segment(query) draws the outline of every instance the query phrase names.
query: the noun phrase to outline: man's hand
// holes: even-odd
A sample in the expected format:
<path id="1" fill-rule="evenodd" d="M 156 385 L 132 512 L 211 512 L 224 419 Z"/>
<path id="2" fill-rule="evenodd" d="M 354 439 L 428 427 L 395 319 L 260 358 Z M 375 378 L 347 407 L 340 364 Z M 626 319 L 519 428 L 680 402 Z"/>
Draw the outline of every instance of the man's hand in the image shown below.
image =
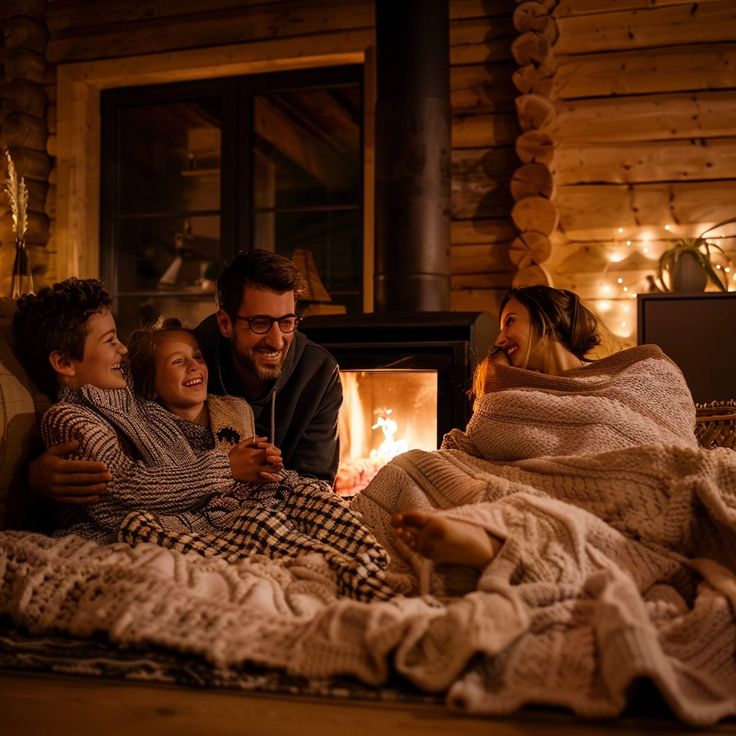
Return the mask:
<path id="1" fill-rule="evenodd" d="M 58 503 L 77 504 L 88 504 L 96 502 L 107 490 L 107 483 L 113 479 L 105 463 L 81 460 L 69 460 L 64 457 L 77 451 L 80 445 L 79 441 L 72 441 L 51 447 L 42 455 L 31 462 L 28 469 L 28 480 L 31 490 L 38 495 Z"/>

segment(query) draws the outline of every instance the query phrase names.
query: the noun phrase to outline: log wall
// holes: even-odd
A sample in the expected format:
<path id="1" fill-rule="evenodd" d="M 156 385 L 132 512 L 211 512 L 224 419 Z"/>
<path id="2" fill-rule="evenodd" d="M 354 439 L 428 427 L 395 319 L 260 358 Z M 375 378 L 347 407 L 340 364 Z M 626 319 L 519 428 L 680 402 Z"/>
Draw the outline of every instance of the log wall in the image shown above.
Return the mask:
<path id="1" fill-rule="evenodd" d="M 598 300 L 622 335 L 630 331 L 634 319 L 622 317 L 625 297 L 646 286 L 660 252 L 677 234 L 692 234 L 733 214 L 736 144 L 736 3 L 725 0 L 450 0 L 452 131 L 452 307 L 457 310 L 491 309 L 509 283 L 545 280 Z M 0 142 L 33 159 L 34 263 L 47 279 L 96 272 L 97 199 L 94 157 L 98 142 L 94 119 L 99 89 L 271 68 L 297 67 L 352 53 L 365 59 L 371 84 L 374 0 L 160 0 L 150 3 L 122 0 L 93 3 L 77 0 L 0 0 L 4 45 L 0 50 L 3 79 Z M 0 286 L 7 294 L 8 219 L 4 202 L 0 202 Z M 36 50 L 27 30 L 42 18 L 48 34 L 43 52 Z M 366 244 L 372 246 L 370 172 L 366 184 Z M 366 163 L 371 169 L 371 116 L 367 116 Z M 725 238 L 721 243 L 736 262 L 734 239 Z M 25 77 L 16 80 L 21 55 Z M 70 162 L 69 140 L 78 147 Z"/>
<path id="2" fill-rule="evenodd" d="M 658 255 L 679 235 L 697 235 L 712 224 L 736 215 L 736 109 L 733 104 L 736 87 L 736 4 L 728 0 L 656 0 L 548 0 L 543 3 L 517 2 L 518 8 L 547 14 L 556 27 L 555 35 L 537 43 L 547 52 L 547 74 L 540 74 L 541 62 L 532 63 L 525 78 L 536 84 L 534 104 L 527 115 L 549 113 L 541 127 L 553 146 L 554 206 L 559 220 L 547 269 L 556 286 L 577 290 L 596 305 L 612 329 L 622 337 L 634 340 L 635 312 L 627 298 L 637 291 L 650 289 Z M 736 247 L 735 228 L 721 230 L 718 243 L 726 250 L 729 286 L 736 290 Z M 520 127 L 530 124 L 520 109 Z"/>
<path id="3" fill-rule="evenodd" d="M 89 166 L 89 154 L 96 146 L 94 126 L 87 113 L 96 105 L 95 93 L 83 98 L 76 95 L 90 69 L 102 80 L 95 88 L 182 79 L 181 71 L 167 77 L 170 60 L 180 54 L 203 54 L 209 68 L 231 75 L 234 57 L 263 58 L 259 71 L 267 71 L 269 60 L 277 60 L 275 68 L 299 67 L 305 58 L 363 51 L 370 69 L 374 20 L 373 0 L 164 0 L 142 3 L 137 0 L 107 0 L 102 4 L 81 0 L 6 0 L 0 3 L 4 18 L 14 18 L 30 6 L 43 8 L 48 35 L 40 76 L 47 96 L 44 115 L 33 131 L 35 143 L 50 154 L 47 192 L 38 202 L 46 219 L 44 262 L 46 282 L 74 273 L 93 274 L 98 258 L 86 250 L 96 247 L 94 168 Z M 451 100 L 454 112 L 452 135 L 452 309 L 489 309 L 510 282 L 513 269 L 507 251 L 515 233 L 510 217 L 509 179 L 518 164 L 513 147 L 518 131 L 514 108 L 513 65 L 510 47 L 514 34 L 512 22 L 513 4 L 505 0 L 450 0 L 451 28 Z M 72 171 L 62 170 L 71 152 L 57 149 L 70 140 L 81 147 Z M 157 67 L 156 77 L 142 80 L 138 58 L 151 60 L 146 67 Z M 69 88 L 60 84 L 59 68 L 76 81 Z M 366 194 L 366 219 L 372 218 L 371 193 Z M 62 162 L 57 199 L 57 155 Z M 366 239 L 370 248 L 373 229 L 367 228 Z M 366 149 L 366 161 L 370 164 L 373 152 Z M 58 100 L 59 89 L 66 89 L 64 99 Z M 0 131 L 0 143 L 7 144 L 4 133 Z M 87 149 L 76 138 L 87 138 Z M 69 131 L 65 126 L 76 126 L 81 130 Z"/>

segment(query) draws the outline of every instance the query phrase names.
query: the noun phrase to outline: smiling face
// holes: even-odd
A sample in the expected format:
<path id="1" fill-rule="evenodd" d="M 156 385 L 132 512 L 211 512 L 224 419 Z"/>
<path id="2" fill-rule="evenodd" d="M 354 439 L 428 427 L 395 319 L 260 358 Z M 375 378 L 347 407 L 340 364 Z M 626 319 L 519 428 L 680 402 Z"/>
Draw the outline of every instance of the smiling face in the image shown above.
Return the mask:
<path id="1" fill-rule="evenodd" d="M 225 311 L 219 310 L 217 314 L 218 325 L 223 336 L 229 339 L 235 360 L 236 367 L 247 388 L 252 389 L 265 382 L 274 380 L 280 376 L 284 362 L 295 333 L 283 333 L 276 322 L 272 323 L 270 329 L 264 334 L 255 334 L 242 318 L 262 315 L 278 318 L 295 312 L 295 296 L 293 291 L 278 293 L 267 288 L 254 285 L 246 285 L 237 315 L 240 319 L 233 320 Z"/>
<path id="2" fill-rule="evenodd" d="M 154 397 L 167 410 L 182 417 L 193 421 L 199 414 L 207 397 L 208 369 L 199 345 L 195 337 L 186 331 L 168 330 L 156 335 L 154 362 Z"/>
<path id="3" fill-rule="evenodd" d="M 544 353 L 542 344 L 532 324 L 529 311 L 520 301 L 512 297 L 505 306 L 501 315 L 499 335 L 495 342 L 495 346 L 501 348 L 507 356 L 510 365 L 533 370 L 543 370 L 544 364 Z"/>
<path id="4" fill-rule="evenodd" d="M 107 309 L 91 316 L 86 323 L 86 334 L 82 359 L 66 358 L 62 367 L 64 371 L 59 380 L 64 384 L 79 388 L 86 385 L 90 385 L 103 389 L 118 389 L 125 388 L 127 384 L 121 369 L 122 361 L 128 350 L 118 339 L 114 318 Z"/>

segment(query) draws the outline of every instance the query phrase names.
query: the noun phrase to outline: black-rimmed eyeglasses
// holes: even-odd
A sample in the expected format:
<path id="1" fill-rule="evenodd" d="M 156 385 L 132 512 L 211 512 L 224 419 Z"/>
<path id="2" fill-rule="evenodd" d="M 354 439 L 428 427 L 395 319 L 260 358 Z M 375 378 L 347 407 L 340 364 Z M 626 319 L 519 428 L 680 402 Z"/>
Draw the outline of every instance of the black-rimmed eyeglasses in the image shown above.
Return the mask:
<path id="1" fill-rule="evenodd" d="M 301 320 L 301 316 L 291 313 L 278 317 L 272 317 L 268 315 L 254 315 L 249 317 L 235 316 L 235 320 L 247 323 L 249 329 L 256 334 L 267 334 L 271 329 L 273 323 L 277 323 L 281 332 L 286 334 L 295 332 Z"/>

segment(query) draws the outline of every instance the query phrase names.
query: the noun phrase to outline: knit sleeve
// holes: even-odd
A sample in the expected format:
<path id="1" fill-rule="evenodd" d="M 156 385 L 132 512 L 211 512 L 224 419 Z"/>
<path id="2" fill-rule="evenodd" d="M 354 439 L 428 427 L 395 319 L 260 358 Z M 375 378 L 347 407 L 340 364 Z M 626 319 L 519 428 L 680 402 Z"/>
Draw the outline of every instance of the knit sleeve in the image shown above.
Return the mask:
<path id="1" fill-rule="evenodd" d="M 80 441 L 80 448 L 75 458 L 105 462 L 113 477 L 106 494 L 88 509 L 90 515 L 98 517 L 100 521 L 107 522 L 111 514 L 117 517 L 120 513 L 139 508 L 162 513 L 178 513 L 199 506 L 215 493 L 229 489 L 235 482 L 230 475 L 229 459 L 225 453 L 213 451 L 165 463 L 149 464 L 132 458 L 132 449 L 127 451 L 124 442 L 112 426 L 89 409 L 75 405 L 59 403 L 55 405 L 45 414 L 42 424 L 43 439 L 47 446 L 76 439 Z"/>

